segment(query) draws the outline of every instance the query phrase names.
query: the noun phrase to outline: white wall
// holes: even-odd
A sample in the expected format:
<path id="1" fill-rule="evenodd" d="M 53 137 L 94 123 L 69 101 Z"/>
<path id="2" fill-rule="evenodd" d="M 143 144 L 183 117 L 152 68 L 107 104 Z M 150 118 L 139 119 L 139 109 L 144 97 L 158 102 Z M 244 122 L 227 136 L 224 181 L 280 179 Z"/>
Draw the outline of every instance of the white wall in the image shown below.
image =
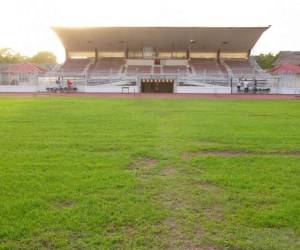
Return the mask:
<path id="1" fill-rule="evenodd" d="M 291 94 L 293 95 L 298 94 L 296 95 L 300 94 L 300 88 L 292 88 L 284 87 L 280 87 L 276 88 L 274 87 L 272 88 L 271 89 L 271 94 Z"/>
<path id="2" fill-rule="evenodd" d="M 1 86 L 0 84 L 0 92 L 9 93 L 17 93 L 34 92 L 38 92 L 38 90 L 37 86 L 15 86 L 3 85 Z"/>
<path id="3" fill-rule="evenodd" d="M 289 88 L 300 88 L 300 74 L 281 74 L 283 75 L 278 75 L 279 79 L 278 87 Z"/>
<path id="4" fill-rule="evenodd" d="M 203 87 L 183 86 L 175 87 L 175 93 L 201 93 L 222 94 L 230 94 L 231 92 L 230 87 Z M 16 86 L 0 85 L 0 92 L 7 93 L 20 93 L 41 92 L 46 92 L 46 86 Z M 77 86 L 79 92 L 92 93 L 122 93 L 122 86 Z M 271 94 L 287 94 L 296 95 L 294 94 L 300 95 L 300 88 L 272 87 L 271 90 Z M 130 93 L 139 93 L 140 91 L 139 86 L 129 86 L 129 94 Z M 124 89 L 123 93 L 127 93 L 128 89 Z"/>
<path id="5" fill-rule="evenodd" d="M 183 86 L 179 86 L 177 87 L 176 88 L 176 93 L 207 93 L 224 94 L 230 94 L 231 92 L 231 88 L 229 87 L 201 87 Z"/>
<path id="6" fill-rule="evenodd" d="M 86 86 L 83 92 L 90 93 L 122 93 L 122 87 L 123 89 L 123 93 L 128 93 L 128 89 L 126 88 L 129 88 L 129 93 L 137 93 L 139 92 L 139 88 L 136 86 L 123 87 L 121 86 Z M 80 92 L 80 89 L 79 90 Z"/>
<path id="7" fill-rule="evenodd" d="M 42 92 L 46 92 L 46 86 L 22 86 L 18 85 L 19 86 L 0 85 L 0 92 L 7 93 L 21 93 Z M 78 90 L 78 92 L 95 93 L 122 93 L 122 86 L 76 86 Z M 136 86 L 129 86 L 129 93 L 137 93 L 140 89 Z M 126 86 L 123 90 L 124 93 L 128 93 L 128 90 Z M 57 86 L 50 86 L 52 87 L 56 87 Z"/>

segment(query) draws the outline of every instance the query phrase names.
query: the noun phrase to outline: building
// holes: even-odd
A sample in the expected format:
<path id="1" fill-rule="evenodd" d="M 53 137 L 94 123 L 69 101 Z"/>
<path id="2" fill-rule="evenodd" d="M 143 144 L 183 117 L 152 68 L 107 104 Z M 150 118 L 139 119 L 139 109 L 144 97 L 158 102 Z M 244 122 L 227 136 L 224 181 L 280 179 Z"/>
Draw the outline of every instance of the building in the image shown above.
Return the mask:
<path id="1" fill-rule="evenodd" d="M 281 51 L 278 56 L 278 57 L 274 63 L 272 64 L 275 66 L 283 65 L 287 64 L 292 65 L 296 65 L 300 66 L 300 51 Z"/>
<path id="2" fill-rule="evenodd" d="M 188 93 L 230 93 L 233 85 L 241 78 L 255 79 L 262 84 L 265 84 L 269 75 L 258 66 L 250 53 L 261 36 L 269 27 L 104 27 L 82 28 L 64 28 L 58 27 L 53 29 L 60 39 L 66 51 L 66 61 L 56 73 L 64 79 L 70 79 L 82 86 L 81 90 L 87 92 L 165 92 Z"/>
<path id="3" fill-rule="evenodd" d="M 42 76 L 48 71 L 47 68 L 40 65 L 35 64 L 27 62 L 23 62 L 25 63 L 11 64 L 6 64 L 0 65 L 0 81 L 2 85 L 27 85 L 28 83 L 37 82 L 39 76 Z"/>
<path id="4" fill-rule="evenodd" d="M 274 67 L 270 72 L 274 77 L 278 77 L 279 81 L 278 86 L 281 90 L 279 91 L 282 93 L 299 93 L 300 83 L 300 52 L 298 51 L 283 51 L 279 53 L 278 57 L 274 63 Z"/>

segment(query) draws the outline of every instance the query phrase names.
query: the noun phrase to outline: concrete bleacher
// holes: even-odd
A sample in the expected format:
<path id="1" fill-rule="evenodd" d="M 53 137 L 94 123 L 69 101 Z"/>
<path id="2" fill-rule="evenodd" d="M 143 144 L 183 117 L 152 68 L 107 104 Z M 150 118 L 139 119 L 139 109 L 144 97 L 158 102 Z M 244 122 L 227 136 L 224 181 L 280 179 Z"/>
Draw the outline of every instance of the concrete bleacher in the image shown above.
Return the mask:
<path id="1" fill-rule="evenodd" d="M 234 76 L 240 76 L 251 75 L 255 75 L 261 73 L 256 69 L 255 65 L 252 65 L 249 60 L 245 59 L 226 59 L 228 60 L 224 60 L 224 62 L 231 71 Z"/>
<path id="2" fill-rule="evenodd" d="M 190 64 L 192 67 L 192 68 L 196 74 L 207 74 L 222 75 L 227 72 L 223 65 L 219 64 L 217 60 L 215 59 L 199 59 L 193 58 L 192 60 L 191 58 Z"/>
<path id="3" fill-rule="evenodd" d="M 89 73 L 93 74 L 102 73 L 109 73 L 113 74 L 120 73 L 121 70 L 124 65 L 125 61 L 121 58 L 106 58 L 104 59 L 100 59 L 96 62 L 90 65 L 88 72 Z"/>
<path id="4" fill-rule="evenodd" d="M 153 73 L 156 74 L 161 74 L 161 67 L 159 66 L 155 66 L 153 69 Z"/>
<path id="5" fill-rule="evenodd" d="M 163 66 L 162 67 L 162 72 L 168 74 L 186 74 L 188 73 L 188 69 L 187 66 L 181 65 L 165 65 Z"/>
<path id="6" fill-rule="evenodd" d="M 89 64 L 90 63 L 90 59 L 89 58 L 86 58 L 82 59 L 67 59 L 65 63 L 64 63 L 60 69 L 60 71 L 68 73 L 83 73 Z"/>
<path id="7" fill-rule="evenodd" d="M 156 65 L 154 59 L 136 59 L 114 58 L 99 58 L 95 63 L 95 60 L 90 58 L 78 59 L 71 58 L 73 59 L 67 59 L 65 63 L 59 68 L 59 72 L 70 74 L 75 73 L 84 73 L 88 75 L 102 75 L 100 74 L 108 75 L 113 74 L 124 75 L 128 75 L 132 76 L 142 74 L 167 74 L 184 75 L 188 77 L 192 77 L 194 76 L 215 79 L 227 78 L 227 76 L 240 77 L 246 77 L 263 76 L 267 73 L 259 67 L 253 58 L 245 59 L 224 59 L 219 62 L 217 59 L 196 58 L 192 58 L 189 60 L 165 59 L 161 60 L 160 64 Z"/>
<path id="8" fill-rule="evenodd" d="M 130 74 L 151 74 L 152 72 L 152 66 L 148 65 L 128 65 L 127 68 L 127 72 L 125 73 Z"/>

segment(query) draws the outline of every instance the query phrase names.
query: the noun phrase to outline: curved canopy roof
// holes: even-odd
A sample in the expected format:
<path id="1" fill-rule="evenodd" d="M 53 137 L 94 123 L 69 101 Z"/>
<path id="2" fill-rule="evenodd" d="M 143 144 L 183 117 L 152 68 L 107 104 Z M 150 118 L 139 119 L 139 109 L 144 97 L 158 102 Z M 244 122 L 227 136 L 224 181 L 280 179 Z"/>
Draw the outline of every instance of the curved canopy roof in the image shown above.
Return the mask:
<path id="1" fill-rule="evenodd" d="M 125 48 L 132 50 L 137 50 L 143 47 L 149 47 L 156 48 L 161 51 L 168 51 L 173 50 L 180 51 L 184 51 L 191 46 L 193 51 L 204 52 L 214 52 L 220 50 L 226 52 L 247 52 L 252 49 L 264 31 L 270 27 L 104 27 L 82 28 L 67 28 L 57 27 L 53 29 L 57 34 L 61 40 L 66 50 L 76 52 L 83 52 L 93 51 L 96 49 L 103 51 L 121 51 Z"/>

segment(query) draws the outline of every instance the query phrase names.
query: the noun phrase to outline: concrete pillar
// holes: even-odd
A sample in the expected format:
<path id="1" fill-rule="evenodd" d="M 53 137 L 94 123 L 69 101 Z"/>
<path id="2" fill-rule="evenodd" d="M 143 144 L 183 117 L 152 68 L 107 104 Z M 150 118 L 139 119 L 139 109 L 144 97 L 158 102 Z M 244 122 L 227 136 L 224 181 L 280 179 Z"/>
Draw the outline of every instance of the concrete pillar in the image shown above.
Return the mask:
<path id="1" fill-rule="evenodd" d="M 217 52 L 217 60 L 220 64 L 220 56 L 221 52 L 220 48 Z"/>
<path id="2" fill-rule="evenodd" d="M 99 49 L 95 48 L 95 63 L 99 62 L 98 61 L 98 50 Z"/>
<path id="3" fill-rule="evenodd" d="M 248 57 L 247 59 L 249 59 L 251 54 L 251 50 L 252 49 L 248 50 L 247 58 Z"/>
<path id="4" fill-rule="evenodd" d="M 66 60 L 69 59 L 69 52 L 66 48 L 65 51 Z"/>

